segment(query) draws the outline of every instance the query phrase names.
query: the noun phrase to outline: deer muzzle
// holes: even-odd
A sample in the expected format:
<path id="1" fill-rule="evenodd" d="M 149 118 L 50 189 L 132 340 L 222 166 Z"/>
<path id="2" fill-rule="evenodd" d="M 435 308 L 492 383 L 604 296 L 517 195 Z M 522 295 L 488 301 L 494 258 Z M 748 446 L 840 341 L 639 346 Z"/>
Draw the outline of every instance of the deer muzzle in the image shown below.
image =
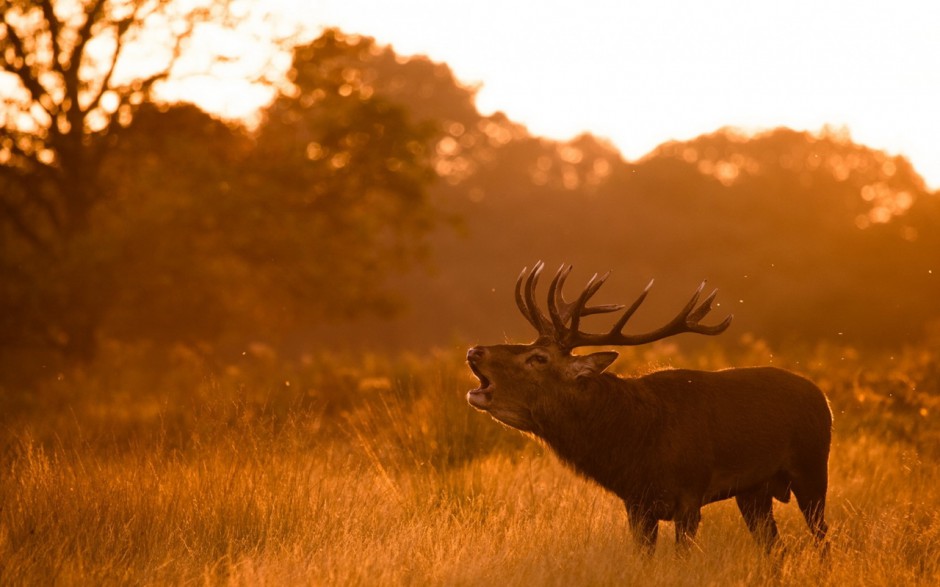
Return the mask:
<path id="1" fill-rule="evenodd" d="M 467 354 L 467 361 L 471 370 L 480 382 L 480 386 L 469 391 L 467 395 L 467 400 L 470 405 L 479 409 L 485 410 L 492 400 L 491 385 L 491 381 L 483 371 L 483 366 L 484 358 L 487 354 L 485 348 L 477 346 L 470 349 Z"/>

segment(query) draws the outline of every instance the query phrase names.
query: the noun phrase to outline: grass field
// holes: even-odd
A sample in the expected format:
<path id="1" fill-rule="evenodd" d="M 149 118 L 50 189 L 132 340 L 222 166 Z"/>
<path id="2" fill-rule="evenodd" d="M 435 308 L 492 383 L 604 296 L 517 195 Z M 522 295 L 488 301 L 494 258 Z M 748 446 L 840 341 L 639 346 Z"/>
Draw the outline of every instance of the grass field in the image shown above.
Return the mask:
<path id="1" fill-rule="evenodd" d="M 567 470 L 543 447 L 468 407 L 463 394 L 475 384 L 459 350 L 393 357 L 320 355 L 287 362 L 258 347 L 232 364 L 212 367 L 182 350 L 158 365 L 140 353 L 111 348 L 89 369 L 52 378 L 36 393 L 4 388 L 0 408 L 0 585 L 27 585 L 937 585 L 940 576 L 940 352 L 918 347 L 869 356 L 847 349 L 823 346 L 797 359 L 774 356 L 760 342 L 743 341 L 740 352 L 705 351 L 683 355 L 670 345 L 625 350 L 614 369 L 629 375 L 667 366 L 705 368 L 770 363 L 799 371 L 815 380 L 829 395 L 835 417 L 828 516 L 832 528 L 830 557 L 820 560 L 794 503 L 775 505 L 785 550 L 767 557 L 759 553 L 731 501 L 705 507 L 696 547 L 687 560 L 674 557 L 670 527 L 663 527 L 658 552 L 649 560 L 634 552 L 623 508 L 617 499 Z"/>

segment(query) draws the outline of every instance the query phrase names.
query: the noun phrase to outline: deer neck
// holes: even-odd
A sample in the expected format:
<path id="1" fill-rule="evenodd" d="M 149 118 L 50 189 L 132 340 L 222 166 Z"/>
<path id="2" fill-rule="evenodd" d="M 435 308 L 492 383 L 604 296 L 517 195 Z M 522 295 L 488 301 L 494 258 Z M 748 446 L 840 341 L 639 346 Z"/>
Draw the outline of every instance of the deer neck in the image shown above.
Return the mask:
<path id="1" fill-rule="evenodd" d="M 536 426 L 535 433 L 544 440 L 563 461 L 580 473 L 615 491 L 622 489 L 624 473 L 641 464 L 660 428 L 661 414 L 658 398 L 633 379 L 622 379 L 612 375 L 604 374 L 578 381 L 576 388 L 557 394 L 546 394 L 549 398 L 532 414 Z"/>

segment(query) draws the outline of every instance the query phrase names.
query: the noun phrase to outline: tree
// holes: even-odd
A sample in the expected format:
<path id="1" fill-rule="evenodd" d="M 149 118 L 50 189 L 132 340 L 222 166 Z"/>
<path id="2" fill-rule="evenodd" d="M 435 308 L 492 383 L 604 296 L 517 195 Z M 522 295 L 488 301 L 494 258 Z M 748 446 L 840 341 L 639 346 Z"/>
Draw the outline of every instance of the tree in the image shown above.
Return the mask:
<path id="1" fill-rule="evenodd" d="M 95 252 L 114 251 L 109 260 L 115 280 L 107 313 L 98 323 L 104 338 L 126 342 L 182 343 L 211 353 L 257 341 L 276 346 L 299 339 L 307 341 L 321 321 L 367 313 L 387 315 L 397 304 L 381 280 L 422 253 L 424 233 L 436 218 L 426 188 L 434 176 L 426 157 L 428 136 L 397 107 L 382 100 L 366 101 L 338 95 L 301 114 L 296 98 L 282 97 L 268 111 L 267 119 L 254 137 L 223 123 L 188 105 L 141 109 L 131 124 L 115 133 L 116 146 L 106 161 L 104 182 L 115 196 L 94 215 Z"/>
<path id="2" fill-rule="evenodd" d="M 215 119 L 190 104 L 158 104 L 150 92 L 157 80 L 171 73 L 172 61 L 157 73 L 117 86 L 109 70 L 93 82 L 78 82 L 83 91 L 109 83 L 110 91 L 95 90 L 79 109 L 83 128 L 52 122 L 75 115 L 72 105 L 53 101 L 56 84 L 30 105 L 25 81 L 19 85 L 21 102 L 10 102 L 7 112 L 28 113 L 32 122 L 11 128 L 2 181 L 16 189 L 2 192 L 7 213 L 0 229 L 0 350 L 56 348 L 78 358 L 91 358 L 99 341 L 152 342 L 164 347 L 180 343 L 210 352 L 221 345 L 263 340 L 274 345 L 306 334 L 326 317 L 389 312 L 396 303 L 381 280 L 422 255 L 425 234 L 437 219 L 427 189 L 436 177 L 432 156 L 437 125 L 414 121 L 405 108 L 383 93 L 349 85 L 350 72 L 362 68 L 372 42 L 330 31 L 295 55 L 294 88 L 286 89 L 266 111 L 261 127 L 253 134 Z M 7 27 L 21 26 L 28 9 L 10 8 L 4 18 Z M 25 35 L 17 28 L 15 46 L 40 52 L 41 40 L 24 42 Z M 97 12 L 94 5 L 85 15 L 106 21 L 90 28 L 99 32 L 115 25 Z M 210 13 L 191 13 L 183 35 Z M 29 80 L 42 76 L 36 66 L 22 73 Z M 180 55 L 183 40 L 178 37 L 168 55 Z M 103 108 L 109 91 L 114 93 L 113 110 Z M 38 24 L 47 12 L 32 12 Z"/>
<path id="3" fill-rule="evenodd" d="M 406 267 L 424 253 L 424 237 L 438 219 L 427 190 L 436 177 L 433 164 L 433 146 L 438 135 L 437 124 L 415 121 L 411 112 L 381 89 L 388 79 L 378 79 L 369 64 L 382 49 L 370 38 L 345 35 L 330 29 L 312 43 L 296 48 L 289 76 L 296 88 L 282 95 L 266 110 L 264 122 L 259 130 L 250 187 L 265 205 L 265 213 L 257 215 L 252 239 L 240 244 L 243 254 L 263 257 L 272 263 L 268 269 L 282 293 L 303 301 L 301 314 L 319 319 L 327 315 L 350 316 L 366 310 L 388 313 L 395 303 L 381 283 L 392 271 Z"/>
<path id="4" fill-rule="evenodd" d="M 456 242 L 446 237 L 432 239 L 438 265 L 460 269 L 437 279 L 403 284 L 423 316 L 441 317 L 408 325 L 403 343 L 451 340 L 456 332 L 477 338 L 531 335 L 506 293 L 519 269 L 537 259 L 572 263 L 583 271 L 611 268 L 621 277 L 609 283 L 609 302 L 633 298 L 648 279 L 656 277 L 656 290 L 630 324 L 641 331 L 690 293 L 686 289 L 704 278 L 720 289 L 719 307 L 736 315 L 731 331 L 717 342 L 728 343 L 747 331 L 774 344 L 812 345 L 823 339 L 858 345 L 895 345 L 922 339 L 926 326 L 937 322 L 940 287 L 936 268 L 940 237 L 931 227 L 940 224 L 940 194 L 930 193 L 909 162 L 830 133 L 815 134 L 776 129 L 752 137 L 725 130 L 686 141 L 666 143 L 637 163 L 620 162 L 586 139 L 562 144 L 531 138 L 514 138 L 464 181 L 448 188 L 455 201 L 463 196 L 467 240 Z"/>
<path id="5" fill-rule="evenodd" d="M 107 258 L 109 280 L 106 312 L 100 318 L 95 328 L 106 339 L 132 343 L 146 341 L 166 346 L 178 343 L 203 348 L 219 339 L 225 331 L 245 330 L 246 311 L 231 298 L 258 295 L 258 275 L 264 270 L 239 257 L 231 240 L 245 236 L 256 239 L 247 219 L 256 214 L 253 194 L 241 188 L 239 171 L 252 154 L 252 142 L 244 130 L 223 122 L 187 103 L 164 108 L 146 104 L 138 111 L 130 125 L 115 132 L 115 145 L 103 164 L 101 181 L 112 196 L 93 214 L 90 249 Z"/>
<path id="6" fill-rule="evenodd" d="M 4 97 L 0 114 L 0 270 L 6 284 L 0 291 L 0 305 L 9 329 L 0 338 L 0 343 L 52 345 L 74 356 L 89 356 L 94 350 L 94 330 L 108 301 L 107 283 L 102 283 L 101 265 L 109 253 L 89 246 L 89 226 L 94 207 L 109 196 L 99 177 L 104 159 L 114 145 L 114 130 L 130 123 L 139 107 L 153 101 L 154 86 L 170 77 L 196 27 L 210 20 L 218 21 L 227 13 L 228 1 L 176 2 L 169 0 L 4 0 L 0 5 L 0 85 Z M 141 47 L 146 48 L 146 59 L 141 59 Z"/>

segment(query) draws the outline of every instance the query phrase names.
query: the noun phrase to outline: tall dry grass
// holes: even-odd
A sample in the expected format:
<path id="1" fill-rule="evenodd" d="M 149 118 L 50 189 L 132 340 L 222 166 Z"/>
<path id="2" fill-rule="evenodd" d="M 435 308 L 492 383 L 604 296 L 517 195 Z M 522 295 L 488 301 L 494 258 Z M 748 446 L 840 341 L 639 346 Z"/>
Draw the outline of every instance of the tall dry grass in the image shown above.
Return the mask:
<path id="1" fill-rule="evenodd" d="M 497 584 L 524 585 L 932 585 L 940 583 L 940 358 L 934 350 L 916 348 L 870 358 L 849 349 L 823 348 L 785 362 L 756 341 L 745 341 L 740 352 L 704 351 L 684 356 L 670 344 L 626 352 L 615 368 L 626 374 L 666 365 L 718 368 L 733 364 L 782 364 L 811 376 L 829 393 L 836 419 L 828 516 L 832 527 L 830 556 L 822 560 L 809 544 L 809 534 L 794 504 L 775 506 L 786 548 L 770 557 L 759 554 L 732 502 L 707 506 L 695 551 L 686 561 L 673 556 L 670 524 L 663 524 L 658 552 L 649 560 L 634 552 L 623 508 L 615 498 L 565 469 L 544 448 L 467 407 L 463 395 L 473 383 L 459 350 L 419 356 L 320 356 L 285 362 L 259 348 L 234 364 L 211 367 L 185 352 L 156 365 L 126 349 L 114 349 L 94 368 L 53 378 L 36 394 L 4 389 L 0 426 L 0 585 L 474 585 Z"/>

